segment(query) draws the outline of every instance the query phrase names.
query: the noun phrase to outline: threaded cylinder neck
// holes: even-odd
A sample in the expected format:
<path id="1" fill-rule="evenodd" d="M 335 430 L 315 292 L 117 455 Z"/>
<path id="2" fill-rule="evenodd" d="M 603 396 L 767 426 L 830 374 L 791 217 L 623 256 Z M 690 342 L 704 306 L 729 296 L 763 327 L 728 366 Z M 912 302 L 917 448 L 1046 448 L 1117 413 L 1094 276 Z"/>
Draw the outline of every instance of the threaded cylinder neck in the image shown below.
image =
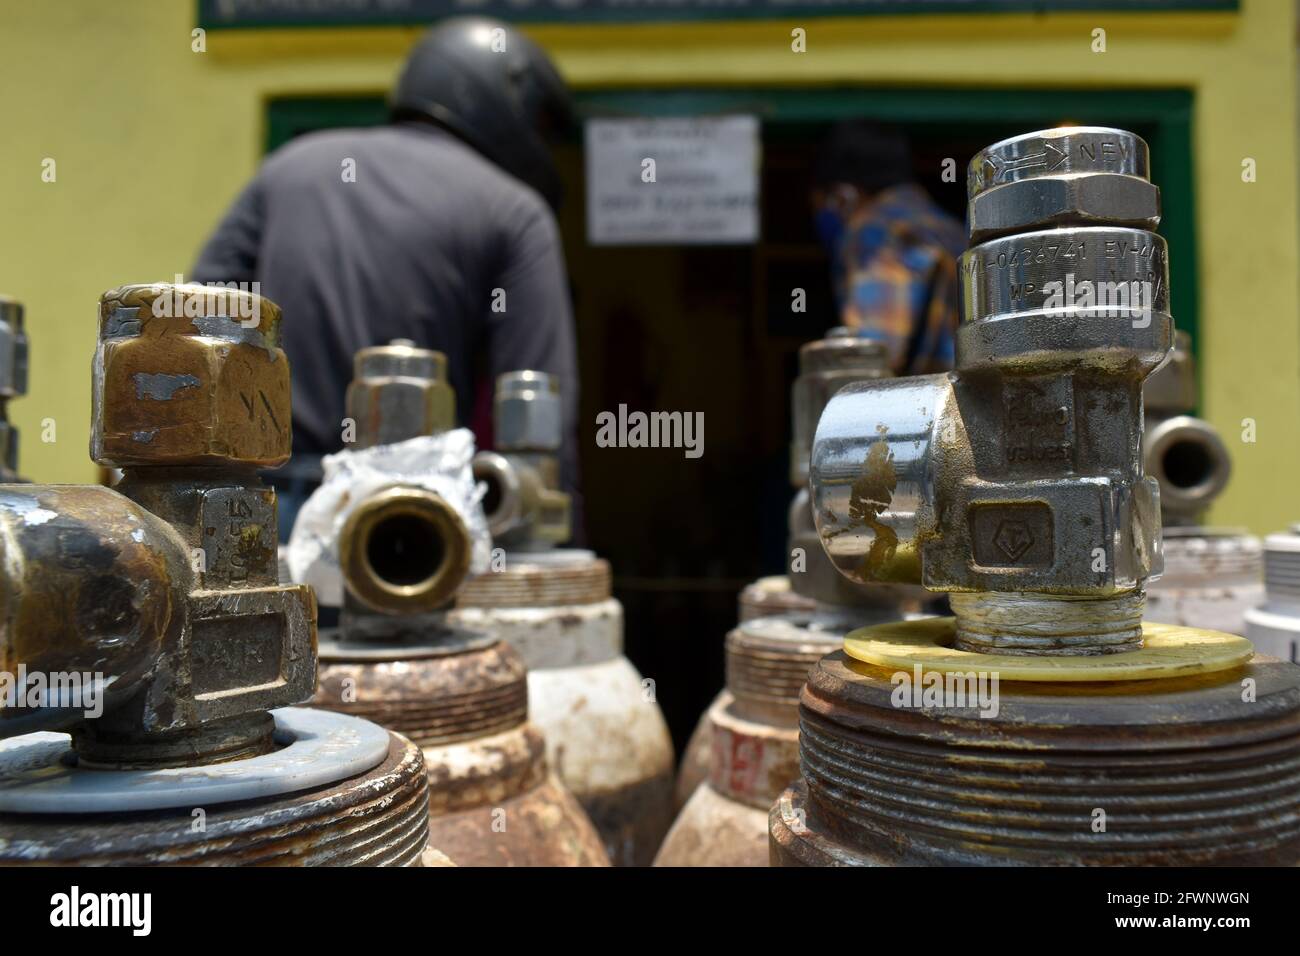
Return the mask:
<path id="1" fill-rule="evenodd" d="M 1141 590 L 1104 598 L 1024 592 L 954 592 L 949 596 L 956 619 L 956 648 L 967 651 L 1025 656 L 1092 656 L 1139 649 L 1142 643 L 1141 625 L 1146 595 Z"/>

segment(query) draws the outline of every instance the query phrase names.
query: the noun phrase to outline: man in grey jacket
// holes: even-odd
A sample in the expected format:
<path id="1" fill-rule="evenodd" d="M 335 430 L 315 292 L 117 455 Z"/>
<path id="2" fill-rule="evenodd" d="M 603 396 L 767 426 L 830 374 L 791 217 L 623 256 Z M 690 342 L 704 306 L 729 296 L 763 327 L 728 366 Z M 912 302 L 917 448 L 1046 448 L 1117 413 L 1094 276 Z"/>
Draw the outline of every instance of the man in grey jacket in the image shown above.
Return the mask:
<path id="1" fill-rule="evenodd" d="M 547 137 L 572 123 L 571 103 L 561 78 L 540 48 L 506 24 L 479 18 L 457 18 L 431 29 L 413 49 L 391 98 L 392 122 L 384 127 L 325 131 L 298 137 L 271 155 L 216 228 L 191 272 L 193 281 L 252 282 L 283 309 L 282 340 L 293 370 L 293 462 L 270 478 L 281 490 L 282 537 L 286 536 L 298 505 L 319 479 L 319 457 L 342 448 L 344 396 L 356 350 L 400 338 L 445 353 L 462 424 L 468 424 L 499 373 L 523 368 L 559 375 L 565 410 L 564 484 L 577 491 L 576 415 L 578 390 L 574 325 L 554 207 L 559 201 L 559 179 L 547 149 Z"/>

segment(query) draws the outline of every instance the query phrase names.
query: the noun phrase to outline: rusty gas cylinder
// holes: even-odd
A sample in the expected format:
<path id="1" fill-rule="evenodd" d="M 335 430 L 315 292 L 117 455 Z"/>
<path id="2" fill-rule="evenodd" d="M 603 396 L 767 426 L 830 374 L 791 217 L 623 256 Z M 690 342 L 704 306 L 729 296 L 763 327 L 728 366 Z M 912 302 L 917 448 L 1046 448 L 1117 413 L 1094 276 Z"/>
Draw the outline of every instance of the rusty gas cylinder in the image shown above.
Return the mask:
<path id="1" fill-rule="evenodd" d="M 109 291 L 100 300 L 99 344 L 94 363 L 93 455 L 99 464 L 124 470 L 118 488 L 0 484 L 0 671 L 25 675 L 15 699 L 0 704 L 0 862 L 14 864 L 135 865 L 422 865 L 427 848 L 428 788 L 421 752 L 409 740 L 361 719 L 286 706 L 310 698 L 316 679 L 316 607 L 310 588 L 278 582 L 275 557 L 276 500 L 256 471 L 288 459 L 290 420 L 288 363 L 278 344 L 280 313 L 273 303 L 244 291 L 143 284 Z M 41 678 L 48 693 L 31 696 Z"/>
<path id="2" fill-rule="evenodd" d="M 543 734 L 529 720 L 529 689 L 524 661 L 494 630 L 466 628 L 449 618 L 448 609 L 467 579 L 471 546 L 467 527 L 455 508 L 428 489 L 395 483 L 354 502 L 337 544 L 345 596 L 340 628 L 322 633 L 320 678 L 314 706 L 370 719 L 410 738 L 422 749 L 429 782 L 430 843 L 459 866 L 605 866 L 609 861 L 599 837 L 582 808 L 557 780 L 547 763 Z M 454 427 L 454 402 L 445 380 L 445 359 L 438 353 L 399 342 L 360 351 L 348 397 L 349 417 L 357 423 L 358 446 L 366 448 L 437 434 Z"/>
<path id="3" fill-rule="evenodd" d="M 1237 635 L 1143 620 L 1146 582 L 1161 572 L 1159 479 L 1142 471 L 1142 380 L 1165 360 L 1174 344 L 1165 245 L 1154 231 L 1160 213 L 1145 142 L 1124 130 L 1065 126 L 1004 140 L 979 153 L 969 166 L 971 247 L 962 257 L 963 300 L 954 373 L 851 386 L 830 401 L 818 425 L 811 465 L 813 513 L 827 556 L 853 582 L 914 582 L 949 594 L 954 617 L 871 626 L 852 633 L 811 671 L 800 700 L 800 777 L 778 797 L 769 819 L 771 860 L 776 865 L 1293 865 L 1300 861 L 1300 667 L 1261 654 Z"/>
<path id="4" fill-rule="evenodd" d="M 569 537 L 569 498 L 559 489 L 560 397 L 554 375 L 522 370 L 498 378 L 495 403 L 496 451 L 476 455 L 473 472 L 489 488 L 486 509 L 495 544 L 501 545 L 504 560 L 463 587 L 451 619 L 463 627 L 495 633 L 517 650 L 527 665 L 531 719 L 544 734 L 550 766 L 589 815 L 615 865 L 648 865 L 658 847 L 672 817 L 673 748 L 652 688 L 623 653 L 623 608 L 612 595 L 610 565 L 589 551 L 556 546 Z"/>

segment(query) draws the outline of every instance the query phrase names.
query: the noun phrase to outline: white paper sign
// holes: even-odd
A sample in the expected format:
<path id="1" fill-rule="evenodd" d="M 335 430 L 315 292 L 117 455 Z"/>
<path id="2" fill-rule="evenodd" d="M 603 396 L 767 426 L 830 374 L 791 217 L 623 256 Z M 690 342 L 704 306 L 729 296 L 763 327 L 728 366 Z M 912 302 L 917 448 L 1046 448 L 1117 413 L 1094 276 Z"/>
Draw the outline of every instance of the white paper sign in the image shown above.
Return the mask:
<path id="1" fill-rule="evenodd" d="M 595 245 L 644 244 L 743 244 L 758 241 L 759 122 L 756 116 L 739 116 L 588 120 L 585 132 L 588 241 Z"/>

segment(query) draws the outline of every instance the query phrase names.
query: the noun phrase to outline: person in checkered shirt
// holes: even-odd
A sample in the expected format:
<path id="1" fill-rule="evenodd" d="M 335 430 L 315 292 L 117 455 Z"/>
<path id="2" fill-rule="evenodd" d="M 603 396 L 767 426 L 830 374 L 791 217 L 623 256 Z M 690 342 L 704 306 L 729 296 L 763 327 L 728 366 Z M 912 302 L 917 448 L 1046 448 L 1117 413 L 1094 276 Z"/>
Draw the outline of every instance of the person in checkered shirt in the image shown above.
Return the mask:
<path id="1" fill-rule="evenodd" d="M 813 171 L 812 201 L 817 232 L 830 254 L 838 323 L 886 344 L 895 374 L 922 374 L 950 369 L 954 361 L 954 335 L 958 319 L 958 256 L 967 247 L 964 225 L 938 206 L 913 178 L 910 147 L 901 130 L 859 120 L 838 124 L 819 153 Z"/>

